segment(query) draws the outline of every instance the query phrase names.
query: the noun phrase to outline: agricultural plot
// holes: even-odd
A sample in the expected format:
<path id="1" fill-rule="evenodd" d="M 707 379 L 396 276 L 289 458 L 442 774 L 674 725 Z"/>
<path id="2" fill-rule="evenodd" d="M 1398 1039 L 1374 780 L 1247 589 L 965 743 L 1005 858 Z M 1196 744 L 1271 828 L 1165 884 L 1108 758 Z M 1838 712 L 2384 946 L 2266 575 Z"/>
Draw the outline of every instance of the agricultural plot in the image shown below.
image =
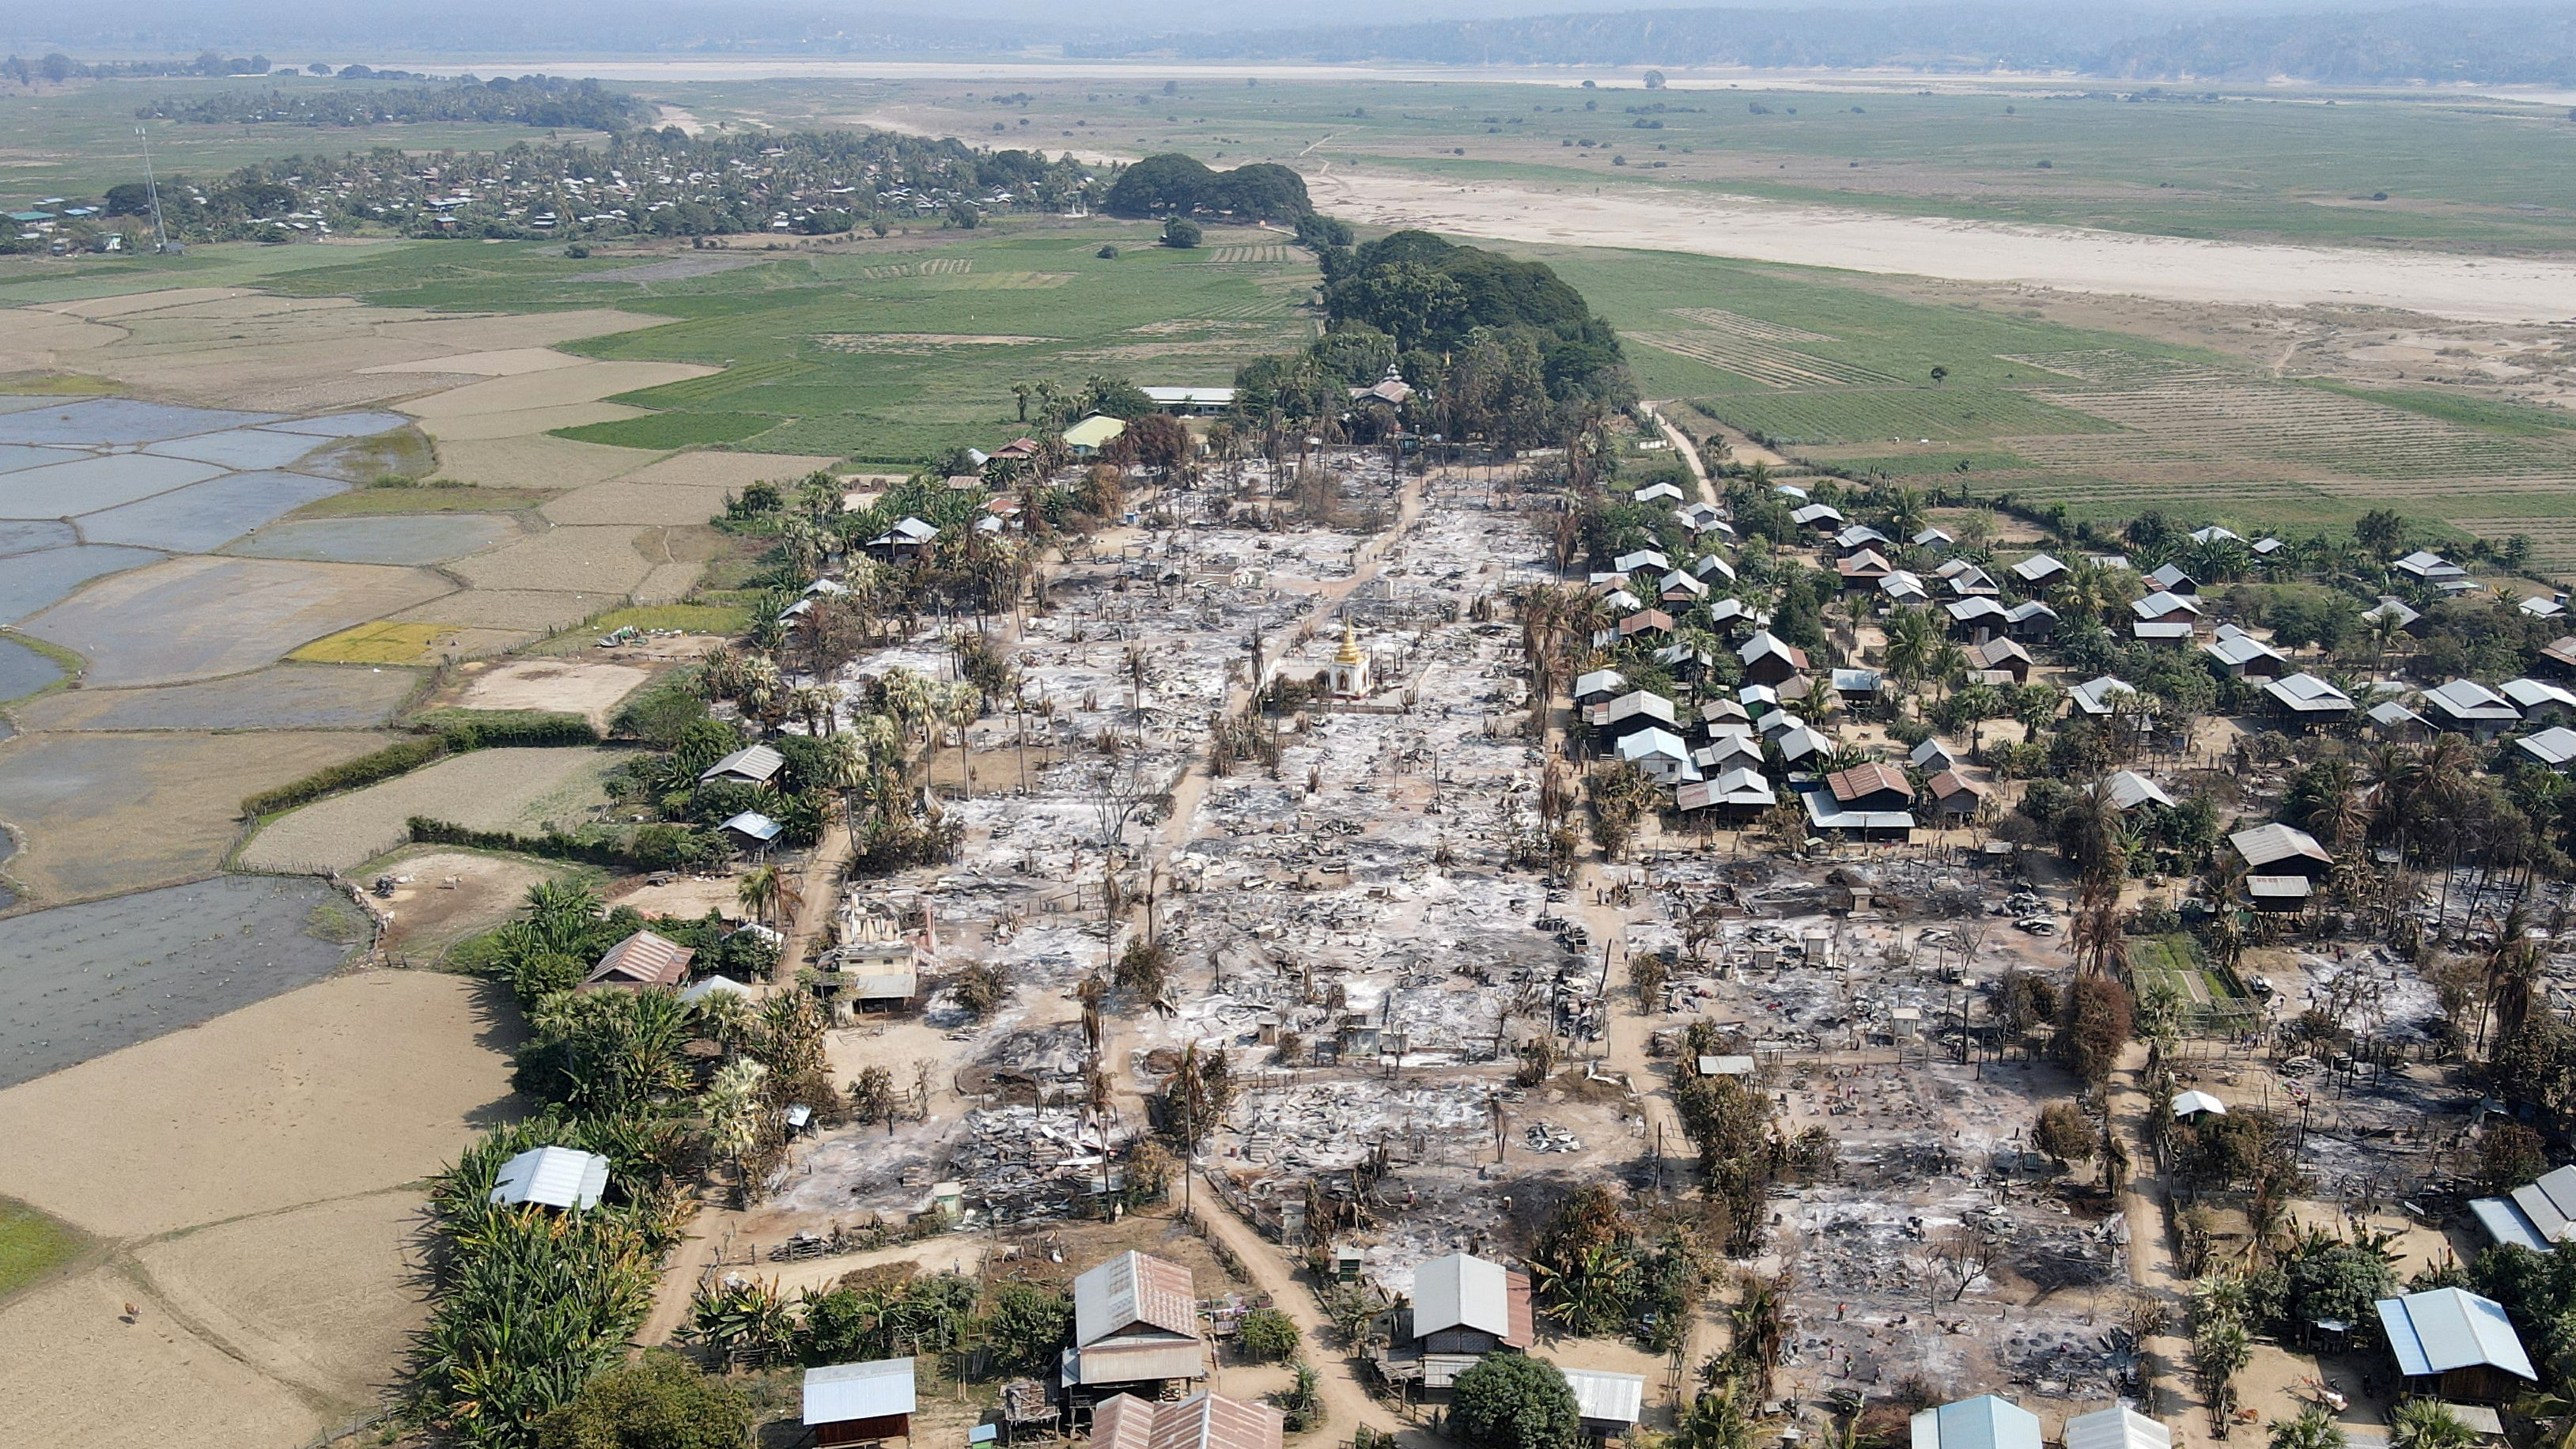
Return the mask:
<path id="1" fill-rule="evenodd" d="M 265 527 L 231 545 L 224 552 L 240 556 L 330 562 L 405 565 L 435 564 L 489 547 L 519 533 L 512 520 L 479 513 L 296 520 Z"/>
<path id="2" fill-rule="evenodd" d="M 16 623 L 59 602 L 88 580 L 157 561 L 164 556 L 151 550 L 98 545 L 79 545 L 0 557 L 0 623 Z"/>
<path id="3" fill-rule="evenodd" d="M 188 552 L 208 551 L 300 506 L 343 491 L 345 483 L 287 472 L 234 473 L 82 517 L 82 532 L 91 540 Z"/>
<path id="4" fill-rule="evenodd" d="M 269 664 L 304 643 L 450 592 L 454 585 L 432 573 L 402 568 L 195 556 L 173 559 L 104 580 L 27 621 L 27 632 L 78 652 L 91 661 L 90 682 L 103 687 L 173 683 L 241 672 Z"/>
<path id="5" fill-rule="evenodd" d="M 333 899 L 322 883 L 219 876 L 209 880 L 0 919 L 0 1026 L 0 1088 L 15 1085 L 228 1012 L 330 973 L 346 955 L 350 942 L 312 934 L 313 913 Z"/>
<path id="6" fill-rule="evenodd" d="M 443 625 L 420 623 L 376 622 L 358 625 L 317 640 L 295 651 L 290 658 L 312 664 L 395 665 L 425 662 L 448 628 Z"/>
<path id="7" fill-rule="evenodd" d="M 1900 383 L 1900 379 L 1872 368 L 1808 354 L 1761 339 L 1710 329 L 1687 331 L 1648 331 L 1632 334 L 1635 340 L 1680 356 L 1693 359 L 1767 387 L 1783 388 Z"/>
<path id="8" fill-rule="evenodd" d="M 662 325 L 561 344 L 599 365 L 482 381 L 406 405 L 439 437 L 446 475 L 486 482 L 519 477 L 580 484 L 631 471 L 643 458 L 584 477 L 546 472 L 514 454 L 532 440 L 573 447 L 656 449 L 720 442 L 741 451 L 911 464 L 954 445 L 991 445 L 997 432 L 1019 425 L 1011 383 L 1036 376 L 1075 379 L 1101 362 L 1098 340 L 1175 319 L 1236 324 L 1223 334 L 1123 337 L 1110 361 L 1142 383 L 1224 384 L 1250 355 L 1299 347 L 1312 329 L 1294 310 L 1317 276 L 1303 249 L 1280 249 L 1277 259 L 1208 265 L 1204 256 L 1151 245 L 1149 227 L 1096 222 L 998 226 L 938 242 L 936 255 L 872 256 L 863 247 L 669 279 L 619 280 L 617 266 L 578 263 L 515 244 L 484 249 L 463 266 L 452 248 L 393 253 L 285 282 L 305 295 L 351 292 L 374 304 L 507 311 L 581 304 L 660 316 Z M 457 444 L 501 413 L 514 433 L 545 407 L 598 401 L 654 414 L 548 420 L 561 437 L 507 440 L 514 457 L 482 460 Z M 603 391 L 609 368 L 664 369 Z M 1124 248 L 1114 260 L 1095 256 L 1104 241 Z M 1045 292 L 1042 304 L 1011 298 L 1027 289 Z M 1264 256 L 1281 244 L 1261 233 Z"/>
<path id="9" fill-rule="evenodd" d="M 475 710 L 548 712 L 581 714 L 603 730 L 619 703 L 651 677 L 650 671 L 632 665 L 602 662 L 535 659 L 508 661 L 484 667 L 466 665 L 467 681 L 455 700 L 458 707 Z"/>
<path id="10" fill-rule="evenodd" d="M 54 683 L 64 677 L 63 669 L 51 658 L 17 641 L 0 638 L 0 702 L 23 698 Z"/>
<path id="11" fill-rule="evenodd" d="M 201 878 L 217 870 L 239 834 L 239 800 L 382 746 L 383 737 L 359 731 L 271 733 L 34 733 L 0 744 L 0 816 L 24 843 L 8 864 L 8 873 L 41 903 L 82 900 Z"/>
<path id="12" fill-rule="evenodd" d="M 236 863 L 246 869 L 284 873 L 345 872 L 406 842 L 408 819 L 420 814 L 475 828 L 537 832 L 550 820 L 568 829 L 591 818 L 607 804 L 604 776 L 623 759 L 617 751 L 563 748 L 506 748 L 476 751 L 442 760 L 415 773 L 296 809 L 263 827 L 239 854 Z"/>
<path id="13" fill-rule="evenodd" d="M 369 729 L 381 724 L 408 698 L 418 679 L 409 670 L 280 665 L 225 679 L 148 689 L 88 689 L 60 692 L 20 708 L 18 716 L 30 731 L 304 730 Z M 0 641 L 0 656 L 20 647 Z"/>

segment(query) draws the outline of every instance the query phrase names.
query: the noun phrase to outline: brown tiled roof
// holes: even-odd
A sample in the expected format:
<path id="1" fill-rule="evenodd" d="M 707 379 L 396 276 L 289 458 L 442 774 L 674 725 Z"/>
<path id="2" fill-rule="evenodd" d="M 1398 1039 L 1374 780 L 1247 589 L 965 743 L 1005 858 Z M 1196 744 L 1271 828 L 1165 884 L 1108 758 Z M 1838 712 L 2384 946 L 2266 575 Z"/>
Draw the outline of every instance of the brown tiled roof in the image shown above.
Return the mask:
<path id="1" fill-rule="evenodd" d="M 1910 800 L 1913 793 L 1904 773 L 1892 765 L 1882 762 L 1874 762 L 1828 776 L 1827 787 L 1838 800 L 1849 803 L 1885 790 L 1900 791 Z"/>
<path id="2" fill-rule="evenodd" d="M 647 929 L 642 928 L 609 949 L 583 985 L 592 986 L 672 987 L 682 983 L 695 952 Z"/>
<path id="3" fill-rule="evenodd" d="M 1280 1449 L 1284 1435 L 1284 1415 L 1276 1408 L 1204 1392 L 1175 1403 L 1153 1403 L 1126 1393 L 1114 1396 L 1095 1407 L 1091 1435 L 1095 1449 Z"/>
<path id="4" fill-rule="evenodd" d="M 1985 791 L 1953 770 L 1945 770 L 1929 778 L 1926 783 L 1928 793 L 1938 801 L 1961 793 L 1982 797 Z"/>

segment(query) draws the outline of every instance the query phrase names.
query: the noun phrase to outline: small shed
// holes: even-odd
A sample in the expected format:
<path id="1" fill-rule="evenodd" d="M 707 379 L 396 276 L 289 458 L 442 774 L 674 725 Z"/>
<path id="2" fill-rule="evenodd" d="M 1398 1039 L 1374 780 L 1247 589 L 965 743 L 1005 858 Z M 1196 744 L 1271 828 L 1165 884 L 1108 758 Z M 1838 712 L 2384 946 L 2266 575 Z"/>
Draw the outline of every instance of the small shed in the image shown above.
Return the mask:
<path id="1" fill-rule="evenodd" d="M 2401 1373 L 2413 1388 L 2471 1402 L 2494 1403 L 2516 1396 L 2538 1379 L 2526 1350 L 2500 1304 L 2461 1288 L 2445 1288 L 2378 1300 L 2376 1307 Z"/>
<path id="2" fill-rule="evenodd" d="M 1920 1411 L 1910 1421 L 1912 1449 L 2042 1449 L 2042 1436 L 2038 1416 L 1995 1394 L 1981 1396 Z"/>
<path id="3" fill-rule="evenodd" d="M 2171 1449 L 2172 1435 L 2166 1425 L 2123 1406 L 2115 1406 L 2070 1418 L 2064 1423 L 2062 1436 L 2065 1449 Z"/>
<path id="4" fill-rule="evenodd" d="M 815 1444 L 827 1448 L 885 1441 L 894 1438 L 911 1439 L 910 1418 L 916 1407 L 915 1359 L 901 1358 L 809 1368 L 805 1371 L 802 1395 L 802 1423 L 813 1432 Z"/>
<path id="5" fill-rule="evenodd" d="M 2209 1093 L 2197 1090 L 2187 1090 L 2176 1094 L 2171 1103 L 2171 1114 L 2176 1120 L 2189 1121 L 2205 1116 L 2225 1116 L 2228 1110 L 2221 1100 Z"/>
<path id="6" fill-rule="evenodd" d="M 1559 1371 L 1576 1398 L 1581 1426 L 1594 1439 L 1618 1437 L 1632 1430 L 1641 1417 L 1646 1383 L 1645 1376 L 1621 1372 L 1560 1367 Z"/>
<path id="7" fill-rule="evenodd" d="M 568 1210 L 582 1210 L 596 1206 L 603 1196 L 609 1173 L 609 1160 L 601 1155 L 563 1146 L 543 1146 L 524 1151 L 505 1162 L 499 1170 L 489 1201 L 510 1206 L 536 1205 Z"/>
<path id="8" fill-rule="evenodd" d="M 699 777 L 701 783 L 727 781 L 757 786 L 768 782 L 784 768 L 785 760 L 780 752 L 766 745 L 751 745 L 730 753 L 709 766 Z"/>
<path id="9" fill-rule="evenodd" d="M 784 825 L 766 815 L 755 811 L 744 811 L 724 821 L 718 829 L 740 848 L 751 853 L 763 852 L 773 847 L 783 833 Z"/>

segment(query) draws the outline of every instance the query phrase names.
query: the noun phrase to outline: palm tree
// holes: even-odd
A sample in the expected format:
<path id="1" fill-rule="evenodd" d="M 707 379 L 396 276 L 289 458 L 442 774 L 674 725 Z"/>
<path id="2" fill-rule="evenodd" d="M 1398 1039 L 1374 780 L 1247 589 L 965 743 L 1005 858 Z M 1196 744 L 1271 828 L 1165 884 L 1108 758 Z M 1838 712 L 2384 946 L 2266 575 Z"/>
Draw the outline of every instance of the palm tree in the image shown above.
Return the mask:
<path id="1" fill-rule="evenodd" d="M 782 894 L 781 876 L 776 866 L 763 864 L 744 873 L 737 882 L 737 901 L 762 924 L 767 924 L 770 913 L 779 904 Z"/>
<path id="2" fill-rule="evenodd" d="M 2415 1397 L 2400 1404 L 2391 1419 L 2391 1449 L 2466 1449 L 2475 1437 L 2442 1400 L 2429 1397 Z"/>
<path id="3" fill-rule="evenodd" d="M 1010 389 L 1015 399 L 1017 410 L 1017 420 L 1024 425 L 1028 421 L 1030 401 L 1036 392 L 1036 385 L 1026 381 L 1014 382 Z"/>
<path id="4" fill-rule="evenodd" d="M 2269 1427 L 2268 1449 L 2346 1449 L 2346 1436 L 2329 1411 L 2322 1405 L 2310 1404 L 2290 1420 L 2273 1420 Z"/>

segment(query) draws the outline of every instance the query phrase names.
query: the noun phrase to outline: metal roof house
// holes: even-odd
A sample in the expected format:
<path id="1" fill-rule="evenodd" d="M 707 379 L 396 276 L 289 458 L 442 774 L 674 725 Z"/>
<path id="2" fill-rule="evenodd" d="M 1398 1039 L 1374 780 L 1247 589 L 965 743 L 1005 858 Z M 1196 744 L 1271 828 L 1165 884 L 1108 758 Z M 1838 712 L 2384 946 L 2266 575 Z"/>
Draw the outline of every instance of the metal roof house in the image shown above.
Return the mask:
<path id="1" fill-rule="evenodd" d="M 646 989 L 677 987 L 685 980 L 695 949 L 684 947 L 648 929 L 640 929 L 610 948 L 580 985 L 582 990 L 616 987 Z"/>
<path id="2" fill-rule="evenodd" d="M 1205 1377 L 1205 1356 L 1189 1269 L 1170 1261 L 1131 1251 L 1090 1269 L 1074 1279 L 1074 1343 L 1063 1355 L 1061 1381 L 1067 1388 L 1197 1379 Z"/>
<path id="3" fill-rule="evenodd" d="M 1648 729 L 1659 729 L 1669 732 L 1677 730 L 1675 709 L 1670 700 L 1651 691 L 1635 690 L 1594 707 L 1588 713 L 1587 721 L 1604 742 L 1615 742 L 1629 734 Z"/>
<path id="4" fill-rule="evenodd" d="M 1177 414 L 1222 412 L 1234 403 L 1237 389 L 1229 386 L 1147 386 L 1139 389 L 1160 410 Z"/>
<path id="5" fill-rule="evenodd" d="M 2067 565 L 2047 554 L 2041 553 L 2021 560 L 2012 565 L 2010 570 L 2024 586 L 2043 586 L 2054 581 L 2067 572 Z"/>
<path id="6" fill-rule="evenodd" d="M 2114 1406 L 2067 1419 L 2061 1432 L 2065 1449 L 2171 1449 L 2172 1435 L 2167 1426 L 2123 1406 Z"/>
<path id="7" fill-rule="evenodd" d="M 1669 571 L 1672 567 L 1669 558 L 1657 549 L 1640 549 L 1619 556 L 1613 562 L 1612 569 L 1623 576 L 1648 571 L 1659 573 Z"/>
<path id="8" fill-rule="evenodd" d="M 2264 687 L 2266 696 L 2285 719 L 2307 727 L 2340 722 L 2348 718 L 2356 706 L 2351 698 L 2315 674 L 2304 671 L 2272 682 Z"/>
<path id="9" fill-rule="evenodd" d="M 603 1156 L 563 1146 L 542 1146 L 522 1152 L 501 1165 L 489 1201 L 511 1206 L 536 1205 L 579 1211 L 596 1206 L 602 1198 L 609 1174 L 609 1161 Z"/>
<path id="10" fill-rule="evenodd" d="M 2198 595 L 2197 581 L 2177 564 L 2168 562 L 2147 574 L 2144 579 L 2153 589 L 2177 595 Z"/>
<path id="11" fill-rule="evenodd" d="M 1777 791 L 1756 767 L 1737 765 L 1709 781 L 1681 784 L 1675 788 L 1675 809 L 1685 812 L 1706 809 L 1718 811 L 1720 818 L 1741 822 L 1755 818 L 1776 805 Z"/>
<path id="12" fill-rule="evenodd" d="M 2538 1380 L 2527 1353 L 2500 1304 L 2460 1288 L 2446 1288 L 2379 1300 L 2376 1306 L 2401 1373 L 2409 1380 L 2424 1381 L 2444 1398 L 2493 1403 L 2521 1393 L 2524 1383 Z"/>
<path id="13" fill-rule="evenodd" d="M 1661 728 L 1647 727 L 1619 736 L 1614 749 L 1617 760 L 1635 767 L 1649 779 L 1659 784 L 1674 785 L 1698 780 L 1699 773 L 1692 760 L 1691 752 L 1679 737 Z"/>
<path id="14" fill-rule="evenodd" d="M 2115 677 L 2108 675 L 2068 687 L 2066 691 L 2075 711 L 2088 716 L 2106 717 L 2135 706 L 2139 696 L 2134 687 Z"/>
<path id="15" fill-rule="evenodd" d="M 2547 1252 L 2576 1234 L 2576 1166 L 2561 1166 L 2503 1197 L 2475 1199 L 2469 1204 L 2473 1215 L 2495 1244 L 2524 1247 L 2536 1252 Z"/>
<path id="16" fill-rule="evenodd" d="M 701 783 L 723 780 L 755 785 L 765 784 L 783 769 L 786 760 L 780 752 L 768 746 L 755 744 L 730 753 L 709 766 L 699 777 Z"/>
<path id="17" fill-rule="evenodd" d="M 2430 583 L 2466 578 L 2466 570 L 2430 550 L 2418 550 L 2392 563 L 2391 569 Z"/>
<path id="18" fill-rule="evenodd" d="M 1930 773 L 1955 769 L 1959 761 L 1956 753 L 1948 744 L 1937 737 L 1927 737 L 1911 749 L 1908 759 L 1915 768 Z"/>
<path id="19" fill-rule="evenodd" d="M 2202 645 L 2202 652 L 2217 662 L 2226 673 L 2237 678 L 2273 678 L 2278 676 L 2286 662 L 2286 656 L 2232 623 L 2221 623 L 2211 642 Z"/>
<path id="20" fill-rule="evenodd" d="M 1088 457 L 1123 435 L 1128 427 L 1124 420 L 1094 413 L 1067 428 L 1062 435 L 1062 442 L 1078 457 Z"/>
<path id="21" fill-rule="evenodd" d="M 1626 690 L 1626 677 L 1616 669 L 1599 669 L 1584 673 L 1576 679 L 1571 697 L 1578 707 L 1606 704 Z"/>
<path id="22" fill-rule="evenodd" d="M 1595 1438 L 1625 1435 L 1641 1418 L 1646 1381 L 1643 1375 L 1606 1371 L 1559 1367 L 1559 1371 L 1576 1398 L 1581 1427 Z"/>
<path id="23" fill-rule="evenodd" d="M 1151 1402 L 1129 1394 L 1115 1395 L 1094 1408 L 1090 1438 L 1094 1449 L 1280 1449 L 1284 1436 L 1284 1413 L 1268 1405 L 1203 1392 L 1173 1403 Z"/>
<path id="24" fill-rule="evenodd" d="M 802 1423 L 814 1432 L 814 1444 L 831 1449 L 900 1437 L 910 1442 L 910 1418 L 916 1407 L 915 1359 L 903 1358 L 807 1368 L 802 1384 Z"/>
<path id="25" fill-rule="evenodd" d="M 2508 700 L 2470 679 L 2455 679 L 2422 693 L 2425 717 L 2443 730 L 2470 734 L 2481 744 L 2523 722 L 2521 714 Z"/>
<path id="26" fill-rule="evenodd" d="M 1788 644 L 1765 629 L 1756 633 L 1737 651 L 1743 667 L 1743 677 L 1750 682 L 1775 685 L 1788 678 L 1805 672 L 1809 665 L 1804 651 Z"/>
<path id="27" fill-rule="evenodd" d="M 2563 726 L 2553 726 L 2514 741 L 2515 749 L 2522 757 L 2563 775 L 2576 763 L 2576 731 Z"/>
<path id="28" fill-rule="evenodd" d="M 2114 808 L 2126 812 L 2146 803 L 2153 803 L 2169 808 L 2178 808 L 2173 798 L 2152 780 L 2133 771 L 2121 770 L 2109 776 L 2106 782 Z"/>
<path id="29" fill-rule="evenodd" d="M 2537 724 L 2565 724 L 2576 720 L 2576 695 L 2561 687 L 2531 678 L 2507 680 L 2497 691 L 2519 711 L 2523 722 Z"/>
<path id="30" fill-rule="evenodd" d="M 719 828 L 720 832 L 732 837 L 740 848 L 753 851 L 765 850 L 774 845 L 783 833 L 784 825 L 766 815 L 755 811 L 746 811 L 727 819 Z"/>
<path id="31" fill-rule="evenodd" d="M 2308 833 L 2277 821 L 2230 834 L 2229 841 L 2253 874 L 2298 874 L 2318 879 L 2333 870 L 2333 857 Z"/>
<path id="32" fill-rule="evenodd" d="M 1990 1394 L 1919 1411 L 1910 1419 L 1911 1449 L 2041 1449 L 2042 1439 L 2039 1417 L 2009 1401 Z"/>
<path id="33" fill-rule="evenodd" d="M 1451 1377 L 1484 1354 L 1501 1349 L 1526 1350 L 1535 1340 L 1531 1282 L 1528 1276 L 1491 1261 L 1458 1252 L 1425 1263 L 1416 1269 L 1408 1336 L 1425 1358 L 1459 1358 Z M 1446 1378 L 1435 1383 L 1426 1361 L 1426 1385 L 1443 1386 Z"/>
<path id="34" fill-rule="evenodd" d="M 1632 501 L 1638 503 L 1651 503 L 1670 500 L 1678 501 L 1687 497 L 1680 488 L 1668 482 L 1658 482 L 1636 491 L 1632 496 Z"/>

